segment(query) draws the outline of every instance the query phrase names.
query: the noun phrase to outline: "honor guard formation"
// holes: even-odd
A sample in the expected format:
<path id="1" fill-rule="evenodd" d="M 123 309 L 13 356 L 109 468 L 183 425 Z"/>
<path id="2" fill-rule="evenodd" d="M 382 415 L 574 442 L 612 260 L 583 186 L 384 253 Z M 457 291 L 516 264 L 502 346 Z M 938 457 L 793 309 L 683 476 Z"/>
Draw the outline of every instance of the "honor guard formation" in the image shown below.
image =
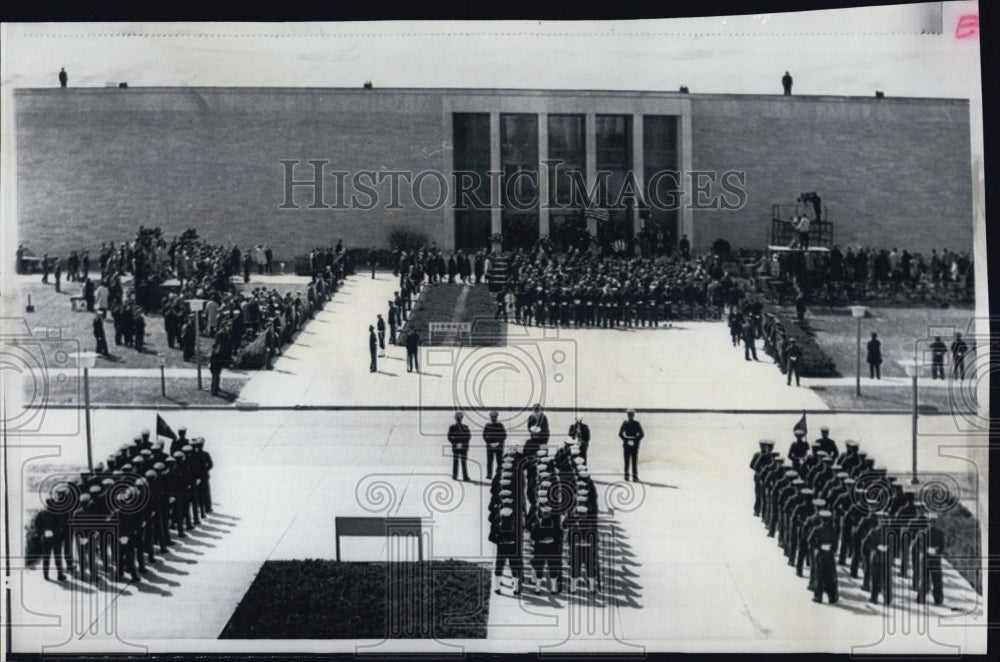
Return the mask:
<path id="1" fill-rule="evenodd" d="M 822 436 L 810 445 L 805 439 L 806 427 L 795 426 L 795 439 L 785 457 L 773 450 L 775 442 L 764 440 L 750 462 L 755 482 L 754 514 L 762 519 L 769 537 L 775 537 L 798 576 L 803 577 L 803 563 L 810 568 L 808 588 L 817 603 L 826 595 L 830 604 L 838 601 L 837 565 L 849 566 L 852 579 L 863 571 L 862 590 L 870 593 L 870 601 L 877 604 L 881 595 L 887 605 L 892 602 L 893 578 L 897 572 L 902 579 L 911 575 L 917 603 L 924 603 L 930 591 L 935 605 L 943 605 L 942 560 L 945 534 L 937 524 L 937 514 L 916 500 L 913 492 L 908 492 L 853 441 L 846 441 L 846 453 L 840 454 L 826 427 L 821 428 Z"/>
<path id="2" fill-rule="evenodd" d="M 78 479 L 64 481 L 55 487 L 45 501 L 46 507 L 37 514 L 29 540 L 29 557 L 40 553 L 45 580 L 49 579 L 50 561 L 54 556 L 58 581 L 66 581 L 66 571 L 81 581 L 98 582 L 98 562 L 110 580 L 123 581 L 127 572 L 134 583 L 147 571 L 147 563 L 155 563 L 155 547 L 164 555 L 174 543 L 170 533 L 184 539 L 212 510 L 210 479 L 213 462 L 202 438 L 187 439 L 185 428 L 181 428 L 167 450 L 162 440 L 152 441 L 148 429 L 89 471 L 81 472 Z"/>
<path id="3" fill-rule="evenodd" d="M 598 559 L 599 529 L 596 491 L 579 438 L 567 437 L 556 453 L 550 453 L 547 444 L 526 443 L 523 450 L 513 447 L 504 448 L 499 468 L 492 478 L 489 509 L 490 539 L 497 546 L 494 573 L 497 580 L 496 593 L 501 595 L 505 568 L 510 567 L 512 595 L 520 595 L 522 581 L 533 586 L 536 594 L 546 588 L 554 594 L 561 593 L 564 587 L 563 568 L 567 559 L 570 573 L 569 594 L 584 586 L 591 595 L 600 588 L 600 573 Z M 531 572 L 529 580 L 525 580 L 525 562 L 527 556 Z M 541 432 L 534 426 L 533 433 Z"/>

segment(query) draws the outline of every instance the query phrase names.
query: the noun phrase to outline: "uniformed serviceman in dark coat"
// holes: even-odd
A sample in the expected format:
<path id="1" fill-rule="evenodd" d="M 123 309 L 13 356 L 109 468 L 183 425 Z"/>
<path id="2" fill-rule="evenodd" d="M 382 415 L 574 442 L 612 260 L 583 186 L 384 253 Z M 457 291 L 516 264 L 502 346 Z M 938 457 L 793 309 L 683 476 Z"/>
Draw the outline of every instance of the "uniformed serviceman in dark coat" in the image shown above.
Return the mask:
<path id="1" fill-rule="evenodd" d="M 762 440 L 759 442 L 760 450 L 754 453 L 749 466 L 755 473 L 754 479 L 755 488 L 754 515 L 759 517 L 761 509 L 761 501 L 762 497 L 759 476 L 760 474 L 759 469 L 762 462 L 770 461 L 771 451 L 773 450 L 774 442 L 767 440 Z"/>
<path id="2" fill-rule="evenodd" d="M 531 531 L 531 538 L 533 542 L 533 552 L 532 565 L 540 587 L 546 566 L 551 584 L 550 590 L 556 594 L 561 593 L 563 584 L 562 573 L 563 530 L 560 515 L 552 509 L 551 505 L 545 504 L 540 507 L 540 515 Z"/>
<path id="3" fill-rule="evenodd" d="M 34 523 L 35 530 L 40 537 L 42 558 L 43 576 L 45 580 L 49 580 L 50 560 L 54 555 L 58 581 L 66 581 L 66 576 L 63 570 L 63 551 L 66 537 L 68 533 L 68 517 L 62 510 L 56 498 L 49 497 L 45 499 L 45 508 L 37 514 Z"/>
<path id="4" fill-rule="evenodd" d="M 834 605 L 839 599 L 838 591 L 837 569 L 834 555 L 835 537 L 832 527 L 823 526 L 813 534 L 813 543 L 815 547 L 812 570 L 813 582 L 813 602 L 822 603 L 822 595 L 826 594 L 830 603 Z M 827 519 L 830 515 L 829 511 L 822 511 L 821 516 Z"/>
<path id="5" fill-rule="evenodd" d="M 187 437 L 187 428 L 182 426 L 177 431 L 177 437 L 172 442 L 170 448 L 169 456 L 173 457 L 175 453 L 181 450 L 184 446 L 189 445 L 190 441 Z"/>
<path id="6" fill-rule="evenodd" d="M 809 590 L 814 591 L 822 578 L 816 573 L 815 560 L 821 545 L 827 545 L 831 550 L 836 540 L 832 512 L 827 509 L 823 509 L 818 512 L 818 521 L 809 533 L 807 541 L 807 554 L 810 565 Z M 835 564 L 833 564 L 834 574 L 836 570 Z M 832 552 L 830 556 L 832 561 Z"/>
<path id="7" fill-rule="evenodd" d="M 822 450 L 835 460 L 837 459 L 839 452 L 835 441 L 829 437 L 829 432 L 830 430 L 828 426 L 821 426 L 820 430 L 821 434 L 820 438 L 816 439 L 814 443 L 819 445 L 820 450 Z"/>
<path id="8" fill-rule="evenodd" d="M 508 497 L 499 510 L 497 519 L 491 528 L 489 540 L 497 545 L 494 575 L 498 580 L 503 574 L 505 568 L 509 563 L 514 584 L 513 593 L 516 596 L 520 594 L 520 585 L 523 574 L 522 540 L 523 534 L 523 522 L 520 508 L 512 497 Z M 496 594 L 502 594 L 499 585 L 495 589 Z"/>
<path id="9" fill-rule="evenodd" d="M 118 534 L 119 549 L 117 563 L 117 581 L 124 581 L 126 570 L 134 583 L 140 581 L 140 576 L 136 566 L 137 556 L 141 561 L 142 551 L 138 546 L 141 523 L 138 515 L 131 506 L 141 501 L 138 487 L 133 485 L 124 490 L 116 491 L 117 503 L 117 514 L 119 527 Z"/>
<path id="10" fill-rule="evenodd" d="M 920 535 L 918 562 L 915 566 L 914 571 L 918 581 L 917 586 L 917 602 L 921 604 L 925 603 L 928 591 L 932 592 L 933 600 L 935 605 L 942 606 L 944 597 L 943 592 L 942 560 L 944 554 L 945 536 L 939 525 L 938 515 L 932 512 L 926 514 L 924 520 L 925 526 Z"/>
<path id="11" fill-rule="evenodd" d="M 798 469 L 801 464 L 809 454 L 810 446 L 808 442 L 804 439 L 806 431 L 801 428 L 796 428 L 794 432 L 796 439 L 790 446 L 787 456 L 792 463 L 794 468 Z"/>
<path id="12" fill-rule="evenodd" d="M 857 442 L 853 440 L 847 440 L 845 443 L 845 452 L 837 457 L 835 461 L 835 466 L 838 470 L 850 472 L 853 467 L 858 461 L 858 452 L 859 446 Z"/>
<path id="13" fill-rule="evenodd" d="M 793 500 L 799 490 L 805 487 L 805 483 L 794 470 L 789 470 L 777 483 L 773 492 L 774 503 L 771 510 L 771 517 L 768 523 L 768 537 L 774 537 L 780 527 L 783 516 L 786 512 L 786 506 L 788 502 Z"/>
<path id="14" fill-rule="evenodd" d="M 567 516 L 564 523 L 568 548 L 571 582 L 569 588 L 570 594 L 576 589 L 579 582 L 586 574 L 586 582 L 589 593 L 594 594 L 599 583 L 598 556 L 599 535 L 596 512 L 591 512 L 586 503 L 587 495 L 580 494 L 581 500 Z"/>
<path id="15" fill-rule="evenodd" d="M 471 432 L 468 426 L 462 422 L 464 415 L 460 412 L 456 412 L 454 416 L 456 422 L 449 426 L 447 438 L 452 447 L 453 455 L 453 463 L 452 478 L 458 481 L 458 471 L 460 465 L 463 475 L 463 481 L 470 481 L 467 469 L 467 460 L 469 444 L 471 439 Z"/>
<path id="16" fill-rule="evenodd" d="M 486 446 L 487 458 L 487 480 L 492 479 L 494 463 L 495 461 L 498 471 L 500 470 L 501 459 L 503 455 L 504 443 L 507 437 L 507 433 L 503 424 L 497 420 L 499 415 L 497 411 L 490 411 L 490 421 L 485 424 L 482 434 Z"/>
<path id="17" fill-rule="evenodd" d="M 582 417 L 578 416 L 574 422 L 570 427 L 567 435 L 578 442 L 580 454 L 587 463 L 589 445 L 591 437 L 590 427 L 582 421 Z"/>
<path id="18" fill-rule="evenodd" d="M 640 444 L 644 436 L 644 432 L 640 423 L 635 418 L 635 410 L 630 408 L 627 412 L 627 419 L 622 422 L 619 432 L 619 436 L 623 444 L 624 466 L 625 481 L 629 481 L 629 467 L 631 463 L 631 473 L 633 482 L 639 482 L 637 471 L 637 461 Z"/>
<path id="19" fill-rule="evenodd" d="M 204 450 L 205 439 L 197 438 L 192 441 L 193 452 L 192 459 L 197 478 L 197 484 L 195 494 L 195 500 L 198 511 L 203 519 L 209 513 L 213 513 L 210 484 L 210 471 L 215 467 L 210 453 Z"/>

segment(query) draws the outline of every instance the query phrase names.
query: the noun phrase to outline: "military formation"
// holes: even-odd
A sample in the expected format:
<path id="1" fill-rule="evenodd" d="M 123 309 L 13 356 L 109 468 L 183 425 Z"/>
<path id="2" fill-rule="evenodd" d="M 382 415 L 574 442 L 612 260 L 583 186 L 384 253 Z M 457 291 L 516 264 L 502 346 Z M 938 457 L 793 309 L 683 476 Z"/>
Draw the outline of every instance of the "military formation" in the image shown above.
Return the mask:
<path id="1" fill-rule="evenodd" d="M 824 594 L 830 603 L 838 602 L 838 565 L 848 568 L 852 579 L 863 573 L 862 590 L 869 594 L 870 603 L 892 603 L 894 576 L 909 578 L 918 603 L 924 603 L 931 592 L 935 606 L 943 604 L 942 560 L 944 553 L 944 534 L 938 523 L 938 515 L 908 492 L 853 441 L 846 441 L 846 452 L 840 454 L 826 427 L 822 429 L 822 437 L 810 445 L 805 439 L 806 429 L 796 426 L 795 439 L 785 457 L 774 449 L 774 442 L 764 440 L 750 462 L 755 482 L 754 515 L 761 517 L 770 538 L 774 536 L 797 575 L 803 577 L 804 564 L 809 567 L 809 588 L 815 602 L 822 602 Z"/>
<path id="2" fill-rule="evenodd" d="M 571 593 L 584 589 L 593 596 L 600 587 L 598 506 L 596 490 L 578 437 L 568 437 L 557 451 L 550 454 L 548 444 L 504 447 L 499 467 L 492 479 L 489 509 L 490 539 L 497 547 L 494 574 L 497 584 L 495 592 L 502 595 L 503 576 L 508 567 L 511 578 L 511 594 L 520 595 L 523 583 L 537 594 L 545 590 L 558 595 L 565 588 Z M 570 583 L 564 587 L 564 569 L 568 565 Z"/>
<path id="3" fill-rule="evenodd" d="M 148 429 L 89 471 L 80 472 L 79 478 L 65 481 L 55 487 L 46 499 L 46 506 L 35 518 L 28 548 L 40 552 L 44 577 L 48 581 L 52 558 L 55 562 L 58 582 L 67 581 L 67 572 L 81 581 L 99 582 L 98 566 L 111 580 L 124 581 L 126 573 L 132 582 L 139 582 L 150 564 L 156 563 L 156 550 L 165 555 L 176 542 L 172 536 L 183 539 L 213 510 L 210 477 L 214 465 L 210 453 L 204 450 L 204 438 L 187 439 L 185 428 L 181 428 L 168 449 L 162 440 L 152 441 Z"/>
<path id="4" fill-rule="evenodd" d="M 723 306 L 741 298 L 743 289 L 732 275 L 723 269 L 720 258 L 712 254 L 693 257 L 686 253 L 652 258 L 615 258 L 595 256 L 589 252 L 571 249 L 562 257 L 551 255 L 539 245 L 530 251 L 518 250 L 509 255 L 507 282 L 514 296 L 513 319 L 522 324 L 602 327 L 653 327 L 671 323 L 673 319 L 716 318 L 720 316 Z"/>

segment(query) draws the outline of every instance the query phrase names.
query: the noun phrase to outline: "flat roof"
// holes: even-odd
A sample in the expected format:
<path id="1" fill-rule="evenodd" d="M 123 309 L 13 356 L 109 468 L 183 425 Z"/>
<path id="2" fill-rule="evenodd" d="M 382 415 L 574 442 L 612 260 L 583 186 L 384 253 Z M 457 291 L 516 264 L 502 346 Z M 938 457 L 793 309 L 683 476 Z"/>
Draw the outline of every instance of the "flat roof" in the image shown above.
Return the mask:
<path id="1" fill-rule="evenodd" d="M 202 93 L 314 94 L 319 93 L 380 94 L 493 96 L 500 94 L 527 96 L 588 96 L 651 97 L 732 100 L 784 100 L 788 102 L 820 102 L 867 101 L 872 103 L 915 102 L 936 103 L 947 102 L 968 104 L 969 99 L 942 97 L 895 97 L 890 94 L 880 98 L 874 97 L 874 92 L 869 96 L 821 95 L 746 94 L 730 93 L 704 93 L 661 90 L 553 89 L 508 88 L 398 87 L 253 87 L 141 86 L 122 88 L 110 85 L 99 87 L 74 87 L 18 88 L 13 91 L 17 95 L 143 93 L 156 93 L 188 91 Z"/>

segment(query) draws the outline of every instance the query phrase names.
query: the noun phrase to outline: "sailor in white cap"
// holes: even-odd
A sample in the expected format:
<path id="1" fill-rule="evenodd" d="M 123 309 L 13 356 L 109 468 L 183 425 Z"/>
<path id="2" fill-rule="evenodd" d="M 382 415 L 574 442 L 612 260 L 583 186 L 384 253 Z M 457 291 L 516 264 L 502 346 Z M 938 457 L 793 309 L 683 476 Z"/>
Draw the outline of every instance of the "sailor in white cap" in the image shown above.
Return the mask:
<path id="1" fill-rule="evenodd" d="M 578 442 L 581 455 L 586 459 L 591 438 L 591 434 L 589 426 L 583 422 L 582 416 L 578 415 L 574 422 L 570 427 L 568 433 L 570 437 Z"/>
<path id="2" fill-rule="evenodd" d="M 833 439 L 829 437 L 830 428 L 824 424 L 820 429 L 821 434 L 820 438 L 816 439 L 814 443 L 819 445 L 820 449 L 824 451 L 835 460 L 838 457 L 839 453 L 836 443 Z"/>
<path id="3" fill-rule="evenodd" d="M 629 468 L 631 465 L 631 480 L 639 482 L 637 473 L 638 453 L 640 444 L 645 435 L 641 424 L 635 418 L 635 409 L 628 409 L 626 413 L 626 420 L 622 422 L 619 431 L 619 436 L 623 443 L 624 469 L 625 480 L 629 481 Z"/>
<path id="4" fill-rule="evenodd" d="M 505 567 L 509 564 L 513 581 L 513 595 L 519 595 L 523 571 L 523 559 L 521 547 L 522 529 L 517 510 L 509 504 L 499 510 L 500 517 L 491 528 L 489 540 L 497 546 L 494 575 L 497 581 L 495 592 L 501 595 L 500 580 L 504 572 Z"/>
<path id="5" fill-rule="evenodd" d="M 490 412 L 490 421 L 485 424 L 482 434 L 486 446 L 487 456 L 487 479 L 489 480 L 493 474 L 494 460 L 499 467 L 503 453 L 504 445 L 507 437 L 507 433 L 503 423 L 498 421 L 499 412 L 495 410 Z"/>
<path id="6" fill-rule="evenodd" d="M 463 474 L 463 481 L 470 481 L 467 468 L 467 462 L 469 443 L 471 439 L 471 432 L 468 426 L 463 423 L 463 413 L 459 411 L 454 414 L 455 422 L 449 427 L 447 438 L 452 447 L 453 454 L 452 473 L 453 480 L 458 480 L 458 471 L 460 466 Z"/>

